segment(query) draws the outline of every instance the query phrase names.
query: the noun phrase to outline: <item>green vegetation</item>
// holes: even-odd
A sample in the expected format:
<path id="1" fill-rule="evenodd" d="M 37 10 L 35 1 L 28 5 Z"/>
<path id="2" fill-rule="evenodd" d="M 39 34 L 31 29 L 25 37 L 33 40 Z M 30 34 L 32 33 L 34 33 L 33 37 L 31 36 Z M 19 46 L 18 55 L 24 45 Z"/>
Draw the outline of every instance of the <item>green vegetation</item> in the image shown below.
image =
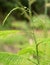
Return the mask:
<path id="1" fill-rule="evenodd" d="M 10 1 L 7 0 L 3 1 L 4 0 L 0 1 L 1 5 L 1 17 L 3 14 L 3 20 L 4 18 L 3 23 L 1 19 L 1 21 L 0 24 L 1 22 L 0 27 L 0 65 L 50 65 L 50 51 L 49 53 L 50 49 L 50 19 L 48 15 L 47 17 L 47 11 L 46 4 L 47 0 L 46 1 L 46 2 L 45 1 L 41 0 L 43 1 L 37 0 L 30 0 L 32 1 L 28 0 L 27 1 L 25 0 L 20 1 L 22 0 L 16 0 L 18 1 L 14 0 Z M 42 13 L 44 14 L 40 14 L 39 11 L 41 11 L 41 13 L 43 12 L 40 10 L 39 9 L 43 4 L 43 8 L 45 4 L 45 13 L 46 14 Z M 8 10 L 9 12 L 7 15 Z M 5 10 L 6 7 L 6 12 Z M 44 4 L 44 3 L 44 2 L 46 3 Z M 3 13 L 2 11 L 3 9 Z M 16 15 L 17 13 L 17 17 Z M 6 18 L 5 16 L 6 14 Z M 18 17 L 19 15 L 19 19 Z M 14 4 L 16 5 L 13 5 Z"/>
<path id="2" fill-rule="evenodd" d="M 9 65 L 10 64 L 16 65 L 17 64 L 17 65 L 20 64 L 20 65 L 23 64 L 23 65 L 26 65 L 29 64 L 30 65 L 30 64 L 33 65 L 33 64 L 36 64 L 38 62 L 36 61 L 37 57 L 36 57 L 35 44 L 33 43 L 33 45 L 31 46 L 29 44 L 25 46 L 25 48 L 22 49 L 22 50 L 15 54 L 13 54 L 9 52 L 9 53 L 7 52 L 7 53 L 6 52 L 0 52 L 0 63 L 5 65 L 7 64 Z M 44 39 L 44 38 L 41 38 L 41 40 L 39 39 L 40 41 L 37 42 L 40 43 L 39 45 L 39 56 L 40 58 L 39 59 L 40 59 L 40 64 L 43 65 L 43 64 L 45 65 L 50 63 L 50 52 L 49 52 L 50 50 L 49 49 L 50 49 L 50 38 Z M 33 58 L 31 60 L 30 57 L 33 55 Z M 46 61 L 44 57 L 45 57 L 45 53 L 46 53 Z M 47 46 L 46 47 L 44 47 L 47 42 Z M 24 45 L 25 45 L 25 41 L 24 41 Z M 12 40 L 14 40 L 13 38 Z M 21 40 L 23 40 L 22 38 Z M 45 50 L 47 51 L 45 52 Z M 12 33 L 12 30 L 11 33 Z M 10 32 L 9 32 L 10 35 Z M 2 46 L 0 45 L 0 46 Z M 3 58 L 3 57 L 5 57 Z M 15 61 L 13 62 L 13 61 Z M 7 33 L 8 34 L 8 33 Z M 8 41 L 7 41 L 8 42 Z M 41 43 L 40 42 L 41 42 Z M 4 44 L 4 43 L 3 43 Z M 12 44 L 11 44 L 12 45 Z M 20 44 L 19 44 L 20 45 Z M 20 46 L 21 47 L 21 46 Z M 2 50 L 3 51 L 3 50 Z M 44 61 L 43 60 L 44 60 Z M 25 63 L 26 62 L 26 63 Z"/>

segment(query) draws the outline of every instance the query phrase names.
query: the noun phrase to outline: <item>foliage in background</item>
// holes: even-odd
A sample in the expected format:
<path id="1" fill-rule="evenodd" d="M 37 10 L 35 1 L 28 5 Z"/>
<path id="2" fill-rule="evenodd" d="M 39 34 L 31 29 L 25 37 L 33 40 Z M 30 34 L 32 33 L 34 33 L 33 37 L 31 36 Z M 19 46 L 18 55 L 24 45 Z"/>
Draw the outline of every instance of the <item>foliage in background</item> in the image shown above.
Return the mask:
<path id="1" fill-rule="evenodd" d="M 44 64 L 44 65 L 47 65 L 50 64 L 50 58 L 49 57 L 50 57 L 50 53 L 49 53 L 49 50 L 50 48 L 49 47 L 50 47 L 50 44 L 49 43 L 50 43 L 50 38 L 47 37 L 44 35 L 44 38 L 38 41 L 40 41 L 39 44 L 37 40 L 36 35 L 35 35 L 34 28 L 31 28 L 32 26 L 31 22 L 34 22 L 32 18 L 32 13 L 31 13 L 31 3 L 30 3 L 30 0 L 28 1 L 29 9 L 28 8 L 25 7 L 23 8 L 23 5 L 22 8 L 19 8 L 19 7 L 14 8 L 9 12 L 5 19 L 4 19 L 4 21 L 3 21 L 3 26 L 5 23 L 10 14 L 15 10 L 17 10 L 19 8 L 19 9 L 22 9 L 23 14 L 28 15 L 26 17 L 29 16 L 29 26 L 28 26 L 28 29 L 24 31 L 26 31 L 27 35 L 29 34 L 29 35 L 32 34 L 33 37 L 33 42 L 32 42 L 32 45 L 29 43 L 30 46 L 28 46 L 20 51 L 19 53 L 16 54 L 9 54 L 9 53 L 5 53 L 5 52 L 2 53 L 2 52 L 0 52 L 0 64 L 4 64 L 4 65 L 7 65 L 8 64 L 8 65 L 22 65 L 23 64 L 23 65 L 29 65 L 30 64 L 31 65 L 35 64 L 35 65 L 43 65 Z M 19 36 L 19 39 L 15 40 L 16 37 L 14 37 L 12 36 L 12 38 L 10 40 L 9 35 L 7 33 L 11 33 L 11 32 L 6 32 L 6 33 L 4 31 L 2 35 L 2 30 L 0 34 L 1 34 L 1 39 L 4 38 L 4 41 L 5 41 L 5 39 L 7 39 L 7 41 L 10 41 L 11 44 L 11 41 L 19 43 L 19 40 L 20 40 L 21 45 L 23 44 L 21 42 L 24 41 L 23 43 L 25 42 L 26 43 L 27 42 L 27 38 Z M 45 31 L 44 33 L 47 33 L 46 27 L 44 26 L 45 24 L 42 23 L 42 27 L 44 28 L 44 31 Z M 41 23 L 41 20 L 42 19 L 40 15 L 39 21 Z M 7 39 L 7 35 L 8 35 L 9 40 Z M 32 38 L 30 37 L 29 41 L 31 39 L 32 40 Z M 28 14 L 27 11 L 25 10 L 28 9 Z M 6 37 L 5 37 L 5 34 L 6 34 Z M 17 38 L 18 38 L 18 35 L 17 35 Z M 19 58 L 19 61 L 18 61 L 18 58 Z M 13 31 L 13 33 L 15 32 Z M 13 41 L 14 39 L 15 41 Z M 25 8 L 27 8 L 25 9 Z M 45 60 L 43 61 L 43 60 Z M 44 22 L 45 22 L 45 21 Z M 33 25 L 34 26 L 34 25 Z M 16 34 L 15 34 L 16 35 Z M 11 35 L 10 35 L 11 36 Z M 22 39 L 22 40 L 21 40 Z M 42 41 L 41 41 L 42 40 Z M 34 44 L 33 43 L 34 43 Z M 17 56 L 18 55 L 18 56 Z M 26 60 L 26 61 L 25 61 Z M 26 62 L 26 63 L 25 63 Z M 30 63 L 31 63 L 31 64 Z"/>
<path id="2" fill-rule="evenodd" d="M 40 14 L 42 15 L 34 16 L 33 17 L 33 22 L 31 22 L 33 28 L 36 29 L 42 29 L 40 30 L 44 29 L 44 22 L 48 30 L 50 30 L 50 20 L 48 16 L 46 15 L 47 16 Z"/>
<path id="3" fill-rule="evenodd" d="M 4 19 L 8 12 L 10 11 L 11 9 L 13 9 L 14 7 L 17 7 L 20 6 L 21 7 L 19 3 L 19 1 L 21 2 L 22 5 L 24 5 L 25 7 L 28 7 L 28 0 L 4 0 L 4 1 L 3 0 L 0 0 L 0 11 L 2 13 L 2 16 L 0 15 L 2 19 L 1 20 L 3 21 L 4 18 Z M 30 1 L 32 6 L 32 9 L 34 9 L 32 11 L 35 10 L 36 12 L 38 11 L 39 12 L 39 9 L 40 9 L 40 11 L 43 11 L 41 10 L 43 8 L 42 6 L 43 6 L 44 3 L 44 0 L 40 1 L 40 0 L 37 0 L 35 1 L 35 0 L 32 0 Z M 19 15 L 19 19 L 21 19 L 22 18 L 23 19 L 24 16 L 21 17 L 20 15 L 19 12 L 22 12 L 18 10 L 16 14 L 16 10 L 14 14 L 11 15 L 15 16 L 16 19 L 18 19 L 18 15 Z M 42 7 L 42 8 L 41 7 Z M 8 20 L 9 21 L 9 20 Z M 10 21 L 11 21 L 11 20 Z"/>

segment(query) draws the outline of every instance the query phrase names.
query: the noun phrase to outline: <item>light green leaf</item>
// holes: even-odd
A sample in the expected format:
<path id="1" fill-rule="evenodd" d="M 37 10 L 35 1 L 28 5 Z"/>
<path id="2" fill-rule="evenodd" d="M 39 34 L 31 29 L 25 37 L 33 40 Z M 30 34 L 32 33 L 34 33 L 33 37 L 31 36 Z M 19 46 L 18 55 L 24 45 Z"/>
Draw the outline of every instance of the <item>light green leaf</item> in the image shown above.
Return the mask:
<path id="1" fill-rule="evenodd" d="M 29 65 L 29 64 L 33 65 L 33 63 L 26 58 L 26 57 L 22 55 L 12 54 L 12 53 L 0 52 L 0 65 Z"/>

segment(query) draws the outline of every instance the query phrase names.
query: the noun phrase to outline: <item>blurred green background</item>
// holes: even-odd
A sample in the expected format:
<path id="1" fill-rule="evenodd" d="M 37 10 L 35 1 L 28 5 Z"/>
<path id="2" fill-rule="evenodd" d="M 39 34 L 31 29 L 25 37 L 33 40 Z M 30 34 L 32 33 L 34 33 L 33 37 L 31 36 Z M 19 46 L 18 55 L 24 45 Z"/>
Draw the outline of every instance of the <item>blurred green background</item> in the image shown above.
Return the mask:
<path id="1" fill-rule="evenodd" d="M 43 42 L 42 43 L 41 45 L 40 43 L 39 48 L 43 53 L 45 50 L 44 49 L 45 43 L 44 46 L 43 43 L 47 42 L 46 43 L 49 43 L 45 46 L 47 46 L 46 51 L 46 54 L 48 59 L 50 60 L 50 51 L 49 53 L 50 49 L 50 8 L 48 7 L 47 9 L 45 6 L 46 3 L 45 0 L 30 0 L 31 6 L 31 16 L 32 14 L 31 18 L 31 22 L 29 19 L 29 18 L 28 18 L 24 15 L 22 10 L 19 9 L 12 12 L 11 14 L 5 22 L 4 25 L 2 25 L 4 20 L 6 16 L 10 11 L 11 10 L 16 7 L 21 7 L 19 8 L 24 7 L 26 11 L 28 7 L 29 8 L 28 4 L 28 0 L 0 0 L 0 52 L 6 52 L 17 53 L 22 49 L 26 48 L 27 51 L 27 46 L 29 49 L 30 46 L 33 47 L 34 51 L 35 49 L 35 43 L 34 45 L 35 41 L 34 40 L 32 31 L 34 31 L 37 42 L 38 43 L 42 41 L 45 41 Z M 26 12 L 28 16 L 29 17 L 29 13 L 27 10 Z M 23 61 L 23 65 L 26 65 L 24 63 Z M 46 0 L 49 2 L 50 2 L 50 1 Z M 47 38 L 44 37 L 47 36 Z M 28 65 L 30 63 L 26 64 Z M 22 51 L 21 54 L 23 53 Z M 33 65 L 32 63 L 31 65 Z M 48 34 L 45 34 L 46 33 Z"/>
<path id="2" fill-rule="evenodd" d="M 41 37 L 44 37 L 43 36 L 44 32 L 43 32 L 45 27 L 44 26 L 45 24 L 47 31 L 48 29 L 48 37 L 50 34 L 50 9 L 49 7 L 46 14 L 45 11 L 45 0 L 31 0 L 30 3 L 31 1 L 31 6 L 32 18 L 30 18 L 34 21 L 29 22 L 29 18 L 28 20 L 27 16 L 26 18 L 24 14 L 22 15 L 23 12 L 21 10 L 17 10 L 13 12 L 12 13 L 8 18 L 4 24 L 5 25 L 1 25 L 3 24 L 3 20 L 4 20 L 6 16 L 10 11 L 11 10 L 15 7 L 22 7 L 23 6 L 29 8 L 28 4 L 28 0 L 0 0 L 0 47 L 1 47 L 0 51 L 2 51 L 3 50 L 4 51 L 7 49 L 4 50 L 4 48 L 4 46 L 2 49 L 2 46 L 6 45 L 4 44 L 8 45 L 8 50 L 9 48 L 9 44 L 11 49 L 11 44 L 14 50 L 13 44 L 14 45 L 16 45 L 17 42 L 17 48 L 19 45 L 19 48 L 25 47 L 25 46 L 29 45 L 29 39 L 32 38 L 32 34 L 31 33 L 27 33 L 29 32 L 29 28 L 30 28 L 32 29 L 32 32 L 34 28 L 36 34 L 36 30 L 37 32 L 36 36 L 39 37 L 37 39 Z M 31 26 L 29 27 L 29 23 L 30 23 Z M 16 32 L 20 31 L 19 32 L 19 33 Z M 14 52 L 16 50 L 15 48 Z M 29 16 L 28 12 L 27 13 Z M 41 36 L 40 35 L 41 33 Z"/>

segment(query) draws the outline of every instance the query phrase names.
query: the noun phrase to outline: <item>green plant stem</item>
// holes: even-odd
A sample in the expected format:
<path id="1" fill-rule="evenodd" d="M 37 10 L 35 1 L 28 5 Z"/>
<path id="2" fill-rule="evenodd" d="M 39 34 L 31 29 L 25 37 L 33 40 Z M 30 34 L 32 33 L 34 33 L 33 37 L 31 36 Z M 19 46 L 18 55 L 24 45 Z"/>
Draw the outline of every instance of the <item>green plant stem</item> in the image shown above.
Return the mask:
<path id="1" fill-rule="evenodd" d="M 14 10 L 19 9 L 19 7 L 15 7 L 17 8 L 13 8 L 7 15 L 4 20 L 2 25 L 6 24 L 5 23 L 5 22 L 9 16 Z"/>
<path id="2" fill-rule="evenodd" d="M 39 65 L 40 61 L 39 60 L 39 54 L 38 49 L 39 51 L 38 47 L 36 37 L 34 32 L 33 31 L 34 42 L 35 40 L 36 49 L 37 61 L 37 65 Z"/>
<path id="3" fill-rule="evenodd" d="M 25 8 L 21 7 L 23 8 L 17 7 L 16 7 L 12 9 L 7 15 L 3 21 L 2 25 L 4 25 L 7 19 L 12 12 L 18 9 L 22 10 L 22 11 L 24 14 L 26 18 L 30 19 L 30 18 L 26 11 L 25 12 Z"/>
<path id="4" fill-rule="evenodd" d="M 48 35 L 47 30 L 46 23 L 44 23 L 45 27 L 44 25 L 44 38 L 47 38 Z M 45 54 L 44 59 L 46 62 L 47 58 L 46 51 L 47 43 L 45 43 L 44 46 L 44 52 Z M 48 0 L 45 0 L 45 17 L 47 14 L 47 9 L 46 5 L 48 2 Z M 45 22 L 46 22 L 46 21 L 45 20 Z"/>
<path id="5" fill-rule="evenodd" d="M 48 0 L 45 0 L 45 16 L 47 13 L 47 8 L 46 4 L 48 3 Z"/>
<path id="6" fill-rule="evenodd" d="M 33 31 L 33 36 L 35 43 L 36 47 L 36 51 L 37 59 L 37 65 L 39 65 L 39 59 L 38 48 L 36 37 L 34 32 L 34 28 Z M 31 5 L 29 0 L 28 1 L 29 5 L 29 9 L 30 21 L 30 25 L 32 21 L 33 22 L 31 11 Z"/>

